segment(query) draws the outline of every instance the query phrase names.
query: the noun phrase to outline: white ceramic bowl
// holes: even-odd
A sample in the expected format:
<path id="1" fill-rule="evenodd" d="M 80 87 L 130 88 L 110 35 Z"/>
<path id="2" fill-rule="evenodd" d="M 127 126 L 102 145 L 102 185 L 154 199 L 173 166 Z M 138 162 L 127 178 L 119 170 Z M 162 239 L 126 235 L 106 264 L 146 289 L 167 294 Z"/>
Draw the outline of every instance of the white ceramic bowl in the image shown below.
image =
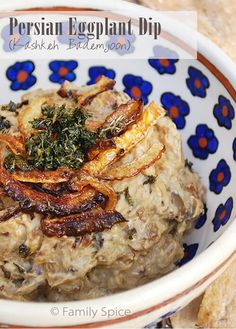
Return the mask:
<path id="1" fill-rule="evenodd" d="M 198 60 L 170 62 L 165 68 L 158 61 L 148 62 L 148 56 L 140 65 L 139 61 L 128 62 L 117 59 L 109 62 L 105 60 L 85 61 L 76 59 L 76 64 L 69 70 L 73 71 L 71 76 L 75 83 L 82 84 L 94 79 L 105 68 L 105 74 L 116 74 L 117 88 L 125 88 L 128 93 L 133 93 L 124 76 L 131 73 L 133 81 L 138 87 L 144 100 L 154 99 L 169 109 L 169 102 L 178 108 L 178 116 L 174 119 L 183 138 L 183 147 L 185 155 L 194 164 L 194 168 L 200 175 L 206 187 L 208 186 L 207 215 L 200 218 L 193 232 L 185 240 L 186 257 L 182 262 L 186 264 L 160 279 L 156 280 L 132 290 L 110 296 L 97 299 L 62 303 L 27 303 L 4 300 L 0 300 L 0 323 L 30 326 L 59 326 L 94 327 L 131 328 L 152 327 L 153 323 L 157 322 L 183 307 L 202 292 L 228 265 L 236 249 L 236 226 L 235 217 L 236 191 L 233 183 L 236 179 L 236 124 L 234 116 L 234 110 L 236 98 L 236 72 L 234 63 L 209 40 L 192 30 L 192 35 L 198 39 Z M 34 65 L 30 70 L 26 64 L 23 68 L 32 77 L 23 84 L 19 84 L 15 78 L 19 68 L 16 64 L 17 52 L 15 58 L 2 61 L 0 69 L 2 86 L 1 103 L 6 102 L 10 99 L 17 100 L 26 89 L 56 87 L 59 80 L 55 67 L 46 60 L 32 59 Z M 43 0 L 26 1 L 12 0 L 0 4 L 0 10 L 11 10 L 41 7 L 66 6 L 107 10 L 133 17 L 143 15 L 155 17 L 155 11 L 125 2 L 110 0 L 91 1 L 87 0 L 76 1 L 56 0 L 51 1 Z M 187 32 L 170 22 L 168 31 L 184 42 Z M 137 80 L 137 76 L 142 77 L 141 81 L 148 81 L 152 88 L 149 92 Z M 200 140 L 207 143 L 208 147 L 199 147 Z M 107 312 L 109 308 L 114 314 L 108 318 Z M 96 317 L 92 317 L 92 310 L 97 311 Z M 93 66 L 93 70 L 88 71 Z"/>

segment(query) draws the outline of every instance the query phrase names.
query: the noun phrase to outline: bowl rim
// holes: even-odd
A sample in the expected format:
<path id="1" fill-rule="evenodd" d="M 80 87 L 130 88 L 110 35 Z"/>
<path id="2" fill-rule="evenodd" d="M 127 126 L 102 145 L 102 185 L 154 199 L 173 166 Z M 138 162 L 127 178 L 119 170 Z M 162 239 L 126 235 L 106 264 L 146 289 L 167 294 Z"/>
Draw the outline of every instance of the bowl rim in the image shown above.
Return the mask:
<path id="1" fill-rule="evenodd" d="M 178 298 L 207 281 L 212 281 L 216 273 L 220 271 L 236 252 L 236 242 L 235 238 L 236 228 L 236 221 L 233 221 L 221 236 L 211 245 L 190 262 L 161 278 L 152 281 L 142 286 L 109 296 L 88 300 L 54 303 L 26 302 L 12 301 L 0 299 L 0 308 L 5 311 L 3 318 L 8 319 L 12 319 L 12 323 L 24 324 L 35 323 L 35 319 L 40 319 L 42 325 L 74 325 L 78 323 L 85 324 L 92 321 L 87 319 L 80 321 L 77 319 L 64 319 L 60 317 L 50 317 L 49 309 L 55 305 L 62 307 L 65 305 L 72 308 L 98 307 L 105 306 L 109 308 L 113 304 L 113 308 L 122 306 L 122 308 L 132 309 L 132 314 L 139 316 L 149 311 L 153 311 L 154 306 L 159 308 L 172 302 L 175 295 Z M 140 12 L 155 16 L 156 11 L 145 7 L 124 1 L 118 0 L 100 0 L 98 3 L 93 0 L 70 0 L 69 6 L 67 0 L 52 0 L 49 4 L 48 0 L 24 0 L 23 4 L 16 0 L 12 0 L 0 4 L 0 10 L 18 10 L 31 9 L 40 7 L 51 8 L 61 6 L 71 8 L 87 8 L 105 10 L 110 10 L 116 13 L 126 13 L 127 15 L 134 16 L 140 15 Z M 234 62 L 219 48 L 210 40 L 196 31 L 190 32 L 195 34 L 198 40 L 198 49 L 215 67 L 220 69 L 234 87 L 236 88 L 236 69 Z M 122 322 L 131 318 L 121 318 L 117 317 L 117 322 Z M 104 318 L 98 318 L 95 322 L 104 321 Z M 25 312 L 27 308 L 27 317 L 29 318 L 25 319 Z M 12 316 L 14 308 L 14 320 Z M 158 306 L 156 298 L 158 295 Z M 43 314 L 46 318 L 41 318 Z M 107 324 L 110 320 L 105 321 Z"/>

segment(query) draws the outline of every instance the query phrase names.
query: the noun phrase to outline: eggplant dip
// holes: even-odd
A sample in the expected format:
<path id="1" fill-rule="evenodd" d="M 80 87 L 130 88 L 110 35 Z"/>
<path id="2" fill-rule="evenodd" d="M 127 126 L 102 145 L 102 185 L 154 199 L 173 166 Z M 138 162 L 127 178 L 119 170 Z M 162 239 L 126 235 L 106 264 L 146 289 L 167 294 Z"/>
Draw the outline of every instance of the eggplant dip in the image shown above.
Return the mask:
<path id="1" fill-rule="evenodd" d="M 57 301 L 88 299 L 110 294 L 142 285 L 173 270 L 184 254 L 182 244 L 183 235 L 191 230 L 197 218 L 202 214 L 205 191 L 198 176 L 184 160 L 180 136 L 174 124 L 163 109 L 152 102 L 145 108 L 141 100 L 130 99 L 125 93 L 114 90 L 114 81 L 102 76 L 95 85 L 78 88 L 67 81 L 57 90 L 38 90 L 24 95 L 19 103 L 11 103 L 1 106 L 0 115 L 0 297 L 14 300 Z"/>

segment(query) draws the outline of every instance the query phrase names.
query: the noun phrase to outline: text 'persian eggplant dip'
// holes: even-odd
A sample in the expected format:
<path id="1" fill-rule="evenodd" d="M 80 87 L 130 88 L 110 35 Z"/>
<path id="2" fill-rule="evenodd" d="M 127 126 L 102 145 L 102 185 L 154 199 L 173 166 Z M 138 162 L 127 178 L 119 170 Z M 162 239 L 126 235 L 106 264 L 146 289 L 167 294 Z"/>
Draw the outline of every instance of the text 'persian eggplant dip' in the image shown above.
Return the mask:
<path id="1" fill-rule="evenodd" d="M 180 135 L 165 111 L 152 101 L 145 109 L 141 100 L 132 100 L 124 93 L 113 90 L 114 81 L 102 76 L 95 85 L 78 88 L 66 81 L 59 90 L 37 91 L 23 95 L 21 103 L 12 102 L 1 107 L 0 118 L 0 297 L 9 299 L 61 301 L 93 298 L 132 288 L 159 277 L 172 270 L 183 256 L 182 237 L 193 227 L 195 220 L 203 213 L 204 189 L 198 177 L 183 158 Z"/>

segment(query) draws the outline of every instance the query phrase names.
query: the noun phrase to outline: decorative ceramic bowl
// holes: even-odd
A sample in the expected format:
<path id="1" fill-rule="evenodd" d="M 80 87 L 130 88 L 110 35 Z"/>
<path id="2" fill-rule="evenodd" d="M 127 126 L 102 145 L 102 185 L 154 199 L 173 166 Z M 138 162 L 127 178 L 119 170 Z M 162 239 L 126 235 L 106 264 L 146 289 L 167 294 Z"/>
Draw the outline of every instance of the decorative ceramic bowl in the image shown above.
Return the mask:
<path id="1" fill-rule="evenodd" d="M 185 254 L 177 269 L 164 277 L 132 290 L 106 297 L 85 301 L 61 303 L 28 303 L 0 300 L 0 322 L 28 326 L 60 326 L 81 325 L 81 327 L 98 327 L 121 328 L 125 327 L 150 328 L 157 322 L 177 311 L 203 292 L 206 287 L 221 273 L 230 261 L 236 249 L 236 223 L 235 219 L 236 209 L 236 121 L 235 117 L 236 85 L 236 72 L 234 64 L 218 48 L 202 35 L 192 32 L 198 38 L 198 60 L 173 60 L 161 61 L 157 59 L 129 60 L 118 59 L 112 60 L 84 60 L 77 58 L 67 61 L 60 59 L 60 52 L 57 58 L 49 60 L 32 59 L 25 61 L 17 61 L 17 52 L 14 59 L 3 60 L 0 67 L 1 81 L 1 103 L 19 99 L 23 93 L 39 88 L 56 88 L 66 79 L 79 85 L 93 82 L 102 74 L 117 80 L 117 89 L 122 89 L 133 97 L 141 97 L 145 103 L 153 99 L 164 106 L 175 123 L 182 137 L 185 157 L 193 164 L 193 168 L 198 172 L 208 191 L 205 213 L 197 222 L 193 231 L 186 239 L 184 244 Z M 115 13 L 124 13 L 128 16 L 135 17 L 141 13 L 155 17 L 154 11 L 125 2 L 107 0 L 95 1 L 71 1 L 70 7 L 110 10 Z M 68 1 L 60 0 L 49 2 L 45 0 L 25 1 L 12 0 L 0 4 L 0 9 L 23 9 L 35 7 L 68 6 Z M 93 319 L 91 311 L 103 308 L 113 310 L 115 314 L 110 317 L 99 312 Z M 71 310 L 87 310 L 87 314 L 64 313 L 64 309 Z M 124 316 L 114 310 L 131 310 Z M 176 35 L 174 23 L 169 32 Z M 184 41 L 184 30 L 178 37 Z"/>

